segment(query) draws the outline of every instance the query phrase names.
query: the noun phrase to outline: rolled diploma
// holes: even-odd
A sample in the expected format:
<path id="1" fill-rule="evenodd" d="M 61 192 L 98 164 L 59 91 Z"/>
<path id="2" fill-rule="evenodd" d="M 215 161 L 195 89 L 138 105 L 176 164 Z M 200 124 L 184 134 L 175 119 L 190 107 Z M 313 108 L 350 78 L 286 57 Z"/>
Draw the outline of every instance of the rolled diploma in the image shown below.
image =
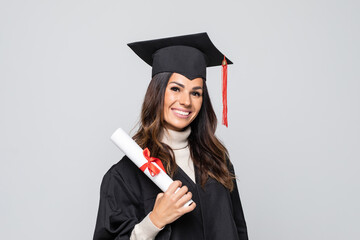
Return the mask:
<path id="1" fill-rule="evenodd" d="M 111 139 L 115 145 L 119 147 L 136 166 L 140 168 L 140 167 L 148 162 L 146 158 L 145 158 L 143 154 L 143 150 L 125 131 L 119 128 L 112 134 Z M 147 167 L 144 172 L 164 193 L 173 181 L 155 162 L 151 162 L 160 170 L 160 173 L 152 177 Z M 184 206 L 188 206 L 194 201 L 189 200 Z M 178 188 L 176 191 L 180 190 Z"/>

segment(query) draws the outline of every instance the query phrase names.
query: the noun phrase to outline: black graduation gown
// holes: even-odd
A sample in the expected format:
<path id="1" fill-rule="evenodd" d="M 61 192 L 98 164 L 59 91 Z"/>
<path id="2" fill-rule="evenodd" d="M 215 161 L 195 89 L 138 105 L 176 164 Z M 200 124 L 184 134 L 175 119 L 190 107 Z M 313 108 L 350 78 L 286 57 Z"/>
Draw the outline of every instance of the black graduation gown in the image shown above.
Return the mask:
<path id="1" fill-rule="evenodd" d="M 199 183 L 199 178 L 195 168 L 196 184 L 192 181 L 182 169 L 179 167 L 173 178 L 175 180 L 179 180 L 188 187 L 197 206 L 193 211 L 184 215 L 171 224 L 166 225 L 164 229 L 157 234 L 156 239 L 162 240 L 169 239 L 176 240 L 184 239 L 189 240 L 194 239 L 198 240 L 205 239 L 233 240 L 237 239 L 244 240 L 248 240 L 246 225 L 237 187 L 235 179 L 234 182 L 234 189 L 231 193 L 222 185 L 210 177 L 203 189 Z M 93 240 L 112 240 L 129 239 L 134 226 L 142 220 L 153 208 L 157 194 L 162 191 L 138 168 L 131 161 L 128 157 L 124 156 L 122 160 L 110 168 L 104 177 L 101 185 L 100 196 L 100 201 L 96 225 Z M 235 172 L 230 162 L 229 166 L 230 172 Z"/>

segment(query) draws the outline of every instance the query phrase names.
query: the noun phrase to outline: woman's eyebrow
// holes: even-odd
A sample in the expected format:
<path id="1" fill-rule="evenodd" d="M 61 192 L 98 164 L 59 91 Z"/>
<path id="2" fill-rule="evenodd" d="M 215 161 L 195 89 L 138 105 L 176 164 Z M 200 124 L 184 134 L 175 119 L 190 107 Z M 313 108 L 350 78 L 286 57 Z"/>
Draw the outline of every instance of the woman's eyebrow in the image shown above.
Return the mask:
<path id="1" fill-rule="evenodd" d="M 197 87 L 193 87 L 193 90 L 201 89 L 202 91 L 202 87 L 198 86 Z"/>
<path id="2" fill-rule="evenodd" d="M 169 85 L 171 83 L 174 83 L 178 85 L 183 88 L 184 88 L 186 87 L 182 84 L 174 81 L 170 82 L 169 81 Z M 202 89 L 202 87 L 201 86 L 197 86 L 192 88 L 193 90 Z"/>
<path id="3" fill-rule="evenodd" d="M 174 81 L 170 82 L 169 81 L 169 85 L 171 83 L 174 83 L 178 85 L 183 88 L 186 87 L 184 85 Z"/>

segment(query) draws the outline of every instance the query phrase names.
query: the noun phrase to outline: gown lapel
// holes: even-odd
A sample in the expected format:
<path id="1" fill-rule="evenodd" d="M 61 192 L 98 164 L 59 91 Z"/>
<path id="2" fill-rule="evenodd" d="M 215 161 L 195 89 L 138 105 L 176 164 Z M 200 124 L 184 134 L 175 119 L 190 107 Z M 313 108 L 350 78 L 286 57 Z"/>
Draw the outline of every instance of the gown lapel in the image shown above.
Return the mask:
<path id="1" fill-rule="evenodd" d="M 201 197 L 200 191 L 202 191 L 202 190 L 199 177 L 199 173 L 196 167 L 194 165 L 195 177 L 196 182 L 194 182 L 179 166 L 173 178 L 175 180 L 180 180 L 183 184 L 187 186 L 189 190 L 192 194 L 192 199 L 196 204 L 196 208 L 191 212 L 183 216 L 182 218 L 187 218 L 191 217 L 192 221 L 195 221 L 201 229 L 201 233 L 204 238 L 205 234 L 205 227 L 203 223 L 204 221 L 204 217 L 202 209 L 202 205 L 203 200 Z"/>

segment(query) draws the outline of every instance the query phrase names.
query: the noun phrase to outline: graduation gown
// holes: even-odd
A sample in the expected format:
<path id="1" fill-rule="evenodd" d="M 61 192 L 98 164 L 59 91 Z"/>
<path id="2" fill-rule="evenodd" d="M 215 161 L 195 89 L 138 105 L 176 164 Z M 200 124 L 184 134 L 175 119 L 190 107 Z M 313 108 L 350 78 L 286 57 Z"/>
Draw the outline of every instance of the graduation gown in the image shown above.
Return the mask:
<path id="1" fill-rule="evenodd" d="M 234 182 L 234 190 L 230 192 L 213 178 L 209 178 L 204 188 L 201 187 L 197 170 L 195 169 L 196 184 L 192 181 L 179 166 L 172 180 L 179 180 L 188 187 L 193 196 L 192 199 L 196 204 L 196 208 L 192 211 L 182 216 L 171 224 L 166 225 L 164 229 L 159 232 L 155 239 L 160 240 L 200 239 L 229 240 L 248 240 L 246 225 L 237 187 L 235 179 Z M 161 191 L 126 155 L 122 160 L 110 168 L 103 178 L 100 193 L 100 201 L 96 225 L 93 240 L 116 240 L 129 239 L 134 226 L 142 220 L 153 208 L 157 195 Z M 234 172 L 233 166 L 229 162 L 229 171 Z"/>

